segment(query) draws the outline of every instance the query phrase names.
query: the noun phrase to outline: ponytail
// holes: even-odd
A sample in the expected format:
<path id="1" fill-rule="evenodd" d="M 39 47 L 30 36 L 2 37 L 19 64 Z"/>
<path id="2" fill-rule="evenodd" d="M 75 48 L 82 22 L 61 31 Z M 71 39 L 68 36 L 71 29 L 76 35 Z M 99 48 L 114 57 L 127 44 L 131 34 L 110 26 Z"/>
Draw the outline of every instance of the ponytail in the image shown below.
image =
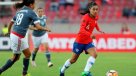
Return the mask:
<path id="1" fill-rule="evenodd" d="M 95 2 L 91 2 L 87 4 L 87 9 L 86 7 L 85 11 L 79 13 L 82 15 L 84 15 L 91 12 L 88 10 L 92 7 L 97 5 L 97 3 Z"/>

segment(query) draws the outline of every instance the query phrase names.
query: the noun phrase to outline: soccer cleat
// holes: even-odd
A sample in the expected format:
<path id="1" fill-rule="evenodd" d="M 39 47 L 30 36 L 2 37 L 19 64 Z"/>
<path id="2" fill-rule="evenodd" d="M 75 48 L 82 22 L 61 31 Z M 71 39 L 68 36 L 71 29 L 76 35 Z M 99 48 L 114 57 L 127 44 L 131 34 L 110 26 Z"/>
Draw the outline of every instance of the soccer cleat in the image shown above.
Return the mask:
<path id="1" fill-rule="evenodd" d="M 92 76 L 90 72 L 82 72 L 82 76 Z"/>
<path id="2" fill-rule="evenodd" d="M 48 65 L 48 67 L 52 67 L 53 65 L 53 63 L 49 62 Z"/>
<path id="3" fill-rule="evenodd" d="M 36 67 L 37 66 L 35 62 L 36 61 L 32 61 L 31 63 L 33 67 Z"/>
<path id="4" fill-rule="evenodd" d="M 61 72 L 61 67 L 60 70 L 60 75 L 58 76 L 64 76 L 64 73 Z"/>

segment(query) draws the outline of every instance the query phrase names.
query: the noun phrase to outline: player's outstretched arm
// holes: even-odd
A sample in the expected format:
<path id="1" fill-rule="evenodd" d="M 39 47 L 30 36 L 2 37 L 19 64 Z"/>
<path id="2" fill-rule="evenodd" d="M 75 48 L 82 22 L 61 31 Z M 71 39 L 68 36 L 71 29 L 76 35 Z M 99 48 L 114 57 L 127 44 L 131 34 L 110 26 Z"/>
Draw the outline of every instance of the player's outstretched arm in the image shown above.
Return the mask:
<path id="1" fill-rule="evenodd" d="M 35 25 L 38 31 L 39 30 L 44 30 L 50 32 L 51 32 L 51 30 L 47 28 L 40 26 L 39 22 L 38 24 L 37 22 Z"/>
<path id="2" fill-rule="evenodd" d="M 29 29 L 32 30 L 39 30 L 37 28 L 33 26 L 29 26 Z"/>
<path id="3" fill-rule="evenodd" d="M 104 34 L 106 32 L 101 31 L 97 23 L 96 28 L 96 30 L 101 33 Z"/>

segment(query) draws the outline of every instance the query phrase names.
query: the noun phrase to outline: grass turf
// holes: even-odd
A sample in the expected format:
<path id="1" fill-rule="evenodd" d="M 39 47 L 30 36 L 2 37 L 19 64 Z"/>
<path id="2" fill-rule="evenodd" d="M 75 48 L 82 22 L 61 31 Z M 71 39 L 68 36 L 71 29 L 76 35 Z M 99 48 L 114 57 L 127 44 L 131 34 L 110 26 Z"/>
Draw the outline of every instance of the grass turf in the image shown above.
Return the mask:
<path id="1" fill-rule="evenodd" d="M 136 70 L 136 53 L 101 53 L 97 54 L 99 55 L 96 61 L 96 62 L 91 70 L 93 76 L 105 76 L 105 75 L 107 71 L 112 69 L 116 70 L 119 74 L 119 76 L 135 76 Z M 30 63 L 29 74 L 30 72 L 31 76 L 59 76 L 59 69 L 64 63 L 67 59 L 71 57 L 71 53 L 52 53 L 52 61 L 54 64 L 54 66 L 50 68 L 48 67 L 47 66 L 47 61 L 44 55 L 44 53 L 38 53 L 38 54 L 36 59 L 37 67 L 32 67 Z M 90 55 L 86 55 L 82 54 L 79 58 L 77 62 L 71 66 L 67 71 L 66 69 L 66 76 L 81 76 L 81 72 L 82 72 L 85 66 L 87 60 L 89 56 Z M 21 76 L 22 66 L 23 68 L 22 61 L 23 55 L 22 55 L 19 61 L 12 66 L 11 68 L 4 72 L 1 76 Z M 12 55 L 12 53 L 10 52 L 0 52 L 0 66 L 4 65 L 7 59 L 9 59 Z"/>

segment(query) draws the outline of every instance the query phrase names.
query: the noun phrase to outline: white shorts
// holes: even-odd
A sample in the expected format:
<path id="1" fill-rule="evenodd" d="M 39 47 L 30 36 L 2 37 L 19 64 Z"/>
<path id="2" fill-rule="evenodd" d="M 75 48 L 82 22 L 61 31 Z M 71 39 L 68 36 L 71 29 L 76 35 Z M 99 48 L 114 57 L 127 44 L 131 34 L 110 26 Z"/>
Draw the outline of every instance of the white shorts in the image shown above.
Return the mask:
<path id="1" fill-rule="evenodd" d="M 24 50 L 28 48 L 29 48 L 28 43 L 26 38 L 21 38 L 17 36 L 16 35 L 11 33 L 10 36 L 11 44 L 11 48 L 14 54 L 19 54 Z"/>
<path id="2" fill-rule="evenodd" d="M 33 43 L 35 48 L 37 48 L 41 45 L 40 44 L 44 43 L 48 43 L 48 33 L 45 33 L 45 34 L 39 37 L 32 36 Z"/>

